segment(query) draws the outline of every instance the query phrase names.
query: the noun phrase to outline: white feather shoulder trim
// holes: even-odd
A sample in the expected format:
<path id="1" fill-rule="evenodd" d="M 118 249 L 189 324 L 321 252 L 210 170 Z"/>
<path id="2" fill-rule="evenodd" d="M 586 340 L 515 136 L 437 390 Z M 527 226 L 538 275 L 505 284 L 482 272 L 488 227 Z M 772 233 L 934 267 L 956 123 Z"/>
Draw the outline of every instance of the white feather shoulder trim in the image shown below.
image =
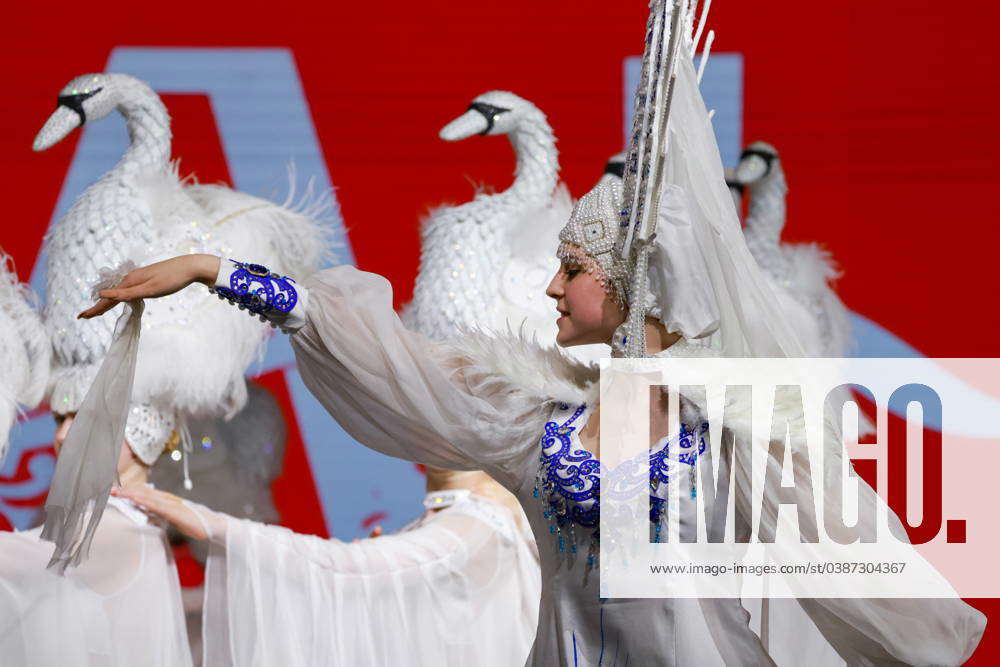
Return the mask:
<path id="1" fill-rule="evenodd" d="M 467 379 L 474 378 L 478 385 L 497 385 L 501 388 L 518 393 L 540 402 L 562 402 L 571 404 L 596 403 L 599 396 L 599 369 L 597 365 L 589 365 L 572 359 L 558 348 L 541 346 L 534 337 L 529 338 L 523 330 L 495 333 L 479 330 L 466 330 L 443 346 L 456 358 L 467 360 L 467 365 L 462 369 Z"/>

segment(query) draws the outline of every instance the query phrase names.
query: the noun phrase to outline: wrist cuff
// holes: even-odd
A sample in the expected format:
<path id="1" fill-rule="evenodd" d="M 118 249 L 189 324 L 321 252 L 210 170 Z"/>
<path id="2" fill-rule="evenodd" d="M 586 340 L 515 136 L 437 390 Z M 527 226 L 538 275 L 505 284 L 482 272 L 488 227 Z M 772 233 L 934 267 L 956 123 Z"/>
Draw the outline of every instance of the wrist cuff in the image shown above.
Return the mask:
<path id="1" fill-rule="evenodd" d="M 212 290 L 222 298 L 245 310 L 287 333 L 292 333 L 305 325 L 307 291 L 291 278 L 272 272 L 264 266 L 224 258 L 220 263 L 220 269 Z"/>

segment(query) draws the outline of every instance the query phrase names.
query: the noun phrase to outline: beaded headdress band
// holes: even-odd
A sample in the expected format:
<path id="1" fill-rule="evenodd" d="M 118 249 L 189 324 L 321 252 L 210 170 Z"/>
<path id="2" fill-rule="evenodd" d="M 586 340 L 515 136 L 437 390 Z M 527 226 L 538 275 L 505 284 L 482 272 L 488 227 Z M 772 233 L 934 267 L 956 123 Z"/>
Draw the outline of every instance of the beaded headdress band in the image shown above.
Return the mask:
<path id="1" fill-rule="evenodd" d="M 594 276 L 617 303 L 624 305 L 626 301 L 626 290 L 627 272 L 625 264 L 618 259 L 615 252 L 617 237 L 621 228 L 620 216 L 621 189 L 619 184 L 605 179 L 586 194 L 577 202 L 568 221 L 559 234 L 560 244 L 557 251 L 558 258 L 563 261 L 577 263 Z"/>

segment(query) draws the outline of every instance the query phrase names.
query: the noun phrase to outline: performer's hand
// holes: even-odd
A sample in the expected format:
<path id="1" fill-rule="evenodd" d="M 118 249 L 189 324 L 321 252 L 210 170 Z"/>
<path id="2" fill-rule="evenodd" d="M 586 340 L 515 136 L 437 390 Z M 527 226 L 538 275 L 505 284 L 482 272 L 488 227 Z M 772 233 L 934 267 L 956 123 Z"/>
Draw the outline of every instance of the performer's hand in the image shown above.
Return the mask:
<path id="1" fill-rule="evenodd" d="M 367 538 L 375 538 L 379 537 L 383 534 L 383 530 L 381 525 L 376 525 Z M 354 538 L 351 543 L 358 543 L 361 541 L 360 538 Z"/>
<path id="2" fill-rule="evenodd" d="M 207 285 L 212 285 L 219 271 L 220 259 L 215 255 L 194 254 L 184 255 L 139 268 L 129 272 L 115 288 L 99 291 L 100 299 L 97 304 L 79 314 L 77 318 L 88 319 L 101 315 L 119 303 L 139 299 L 165 296 L 176 292 L 195 282 L 201 282 Z"/>
<path id="3" fill-rule="evenodd" d="M 112 488 L 112 495 L 128 499 L 140 506 L 147 513 L 161 518 L 169 522 L 187 537 L 198 540 L 203 540 L 209 537 L 206 531 L 204 524 L 196 512 L 183 502 L 181 498 L 172 494 L 147 486 L 131 486 Z"/>

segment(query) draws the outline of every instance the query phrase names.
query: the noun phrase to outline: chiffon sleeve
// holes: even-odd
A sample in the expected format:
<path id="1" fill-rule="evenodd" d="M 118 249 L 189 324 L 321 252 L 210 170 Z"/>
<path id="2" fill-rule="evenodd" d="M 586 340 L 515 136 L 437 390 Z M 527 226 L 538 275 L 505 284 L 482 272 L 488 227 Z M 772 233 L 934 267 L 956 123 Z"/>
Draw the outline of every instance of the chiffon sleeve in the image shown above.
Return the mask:
<path id="1" fill-rule="evenodd" d="M 839 406 L 829 406 L 823 425 L 823 443 L 811 452 L 805 439 L 785 435 L 783 426 L 774 432 L 754 432 L 752 401 L 736 393 L 726 396 L 721 438 L 697 457 L 700 476 L 698 494 L 687 495 L 681 485 L 680 516 L 693 517 L 699 510 L 695 495 L 705 507 L 706 517 L 715 515 L 715 502 L 734 502 L 736 543 L 753 541 L 765 545 L 768 562 L 780 566 L 846 561 L 844 554 L 858 554 L 856 561 L 904 562 L 917 574 L 898 597 L 888 597 L 886 581 L 857 575 L 849 583 L 857 597 L 809 597 L 840 592 L 840 587 L 819 591 L 792 577 L 777 579 L 783 586 L 763 587 L 764 599 L 743 599 L 763 645 L 778 665 L 791 652 L 810 656 L 812 664 L 830 664 L 833 655 L 850 665 L 961 665 L 977 648 L 986 625 L 984 615 L 960 599 L 942 575 L 905 539 L 889 538 L 877 543 L 878 550 L 858 551 L 850 529 L 843 522 L 847 508 L 841 482 L 850 464 L 835 417 L 840 415 Z M 861 477 L 856 478 L 859 508 L 871 506 L 871 511 L 856 510 L 859 535 L 876 535 L 879 515 L 884 515 L 896 535 L 906 536 L 901 521 Z M 805 426 L 803 410 L 787 393 L 774 399 L 772 424 L 784 418 L 794 430 Z M 695 424 L 708 414 L 705 394 L 690 391 L 680 402 L 680 417 Z M 713 638 L 721 653 L 733 641 L 726 625 L 713 630 Z M 932 598 L 905 597 L 917 582 Z M 814 512 L 781 511 L 782 506 L 813 508 Z M 820 525 L 837 546 L 819 538 Z M 775 539 L 775 535 L 802 536 L 798 539 Z M 720 384 L 706 371 L 706 380 Z"/>
<path id="2" fill-rule="evenodd" d="M 233 518 L 194 506 L 213 531 L 206 581 L 205 632 L 205 664 L 221 666 L 259 664 L 319 665 L 523 665 L 533 638 L 539 591 L 537 567 L 523 538 L 518 538 L 511 517 L 501 527 L 453 507 L 429 516 L 402 533 L 350 543 L 297 534 L 286 529 Z"/>
<path id="3" fill-rule="evenodd" d="M 791 637 L 812 645 L 811 656 L 831 649 L 850 665 L 960 665 L 970 658 L 981 640 L 987 620 L 983 614 L 956 596 L 950 597 L 920 598 L 912 597 L 796 598 L 797 606 L 792 599 L 771 599 L 757 622 L 768 624 L 771 637 Z M 795 494 L 795 501 L 804 505 L 812 500 L 803 494 L 802 486 L 784 487 L 782 497 L 776 486 L 764 484 L 762 515 L 767 514 L 773 525 L 783 522 L 776 513 L 781 504 L 790 502 L 789 493 Z M 827 500 L 839 497 L 832 487 L 841 481 L 829 473 L 830 467 L 843 465 L 839 448 L 829 446 L 825 452 L 824 471 L 818 475 L 818 482 Z M 752 516 L 749 499 L 752 495 L 751 485 L 760 482 L 738 465 L 736 477 L 736 506 L 746 516 Z M 777 553 L 782 562 L 819 561 L 823 552 L 801 543 L 801 549 L 785 547 Z M 887 560 L 900 560 L 914 548 L 908 542 L 890 543 Z M 867 502 L 880 505 L 884 502 L 864 480 L 856 480 Z M 793 450 L 791 467 L 796 478 L 810 474 L 803 467 L 808 459 L 796 455 Z M 928 579 L 937 590 L 949 584 L 928 564 Z M 782 462 L 769 456 L 765 464 L 776 478 L 781 478 Z M 841 516 L 842 505 L 828 500 L 823 509 L 828 515 Z M 890 523 L 894 524 L 898 535 L 905 534 L 899 519 L 891 510 L 887 510 Z M 802 531 L 816 531 L 815 524 L 806 521 Z M 874 531 L 865 520 L 858 519 L 862 530 Z M 824 639 L 828 646 L 820 649 Z"/>
<path id="4" fill-rule="evenodd" d="M 392 308 L 392 291 L 385 278 L 344 266 L 321 272 L 308 282 L 308 305 L 304 326 L 291 336 L 302 380 L 335 419 L 358 441 L 385 454 L 449 469 L 484 469 L 508 487 L 518 481 L 512 478 L 513 461 L 532 438 L 542 414 L 542 402 L 528 398 L 493 375 L 477 370 L 445 345 L 436 344 L 405 328 Z"/>
<path id="5" fill-rule="evenodd" d="M 507 486 L 516 482 L 512 463 L 530 438 L 543 414 L 545 401 L 525 394 L 495 374 L 475 366 L 451 345 L 436 343 L 405 328 L 392 307 L 392 291 L 387 279 L 346 265 L 319 272 L 303 284 L 258 265 L 229 260 L 223 261 L 213 289 L 219 296 L 290 334 L 300 374 L 311 392 L 348 433 L 364 445 L 391 456 L 454 470 L 485 470 Z"/>

